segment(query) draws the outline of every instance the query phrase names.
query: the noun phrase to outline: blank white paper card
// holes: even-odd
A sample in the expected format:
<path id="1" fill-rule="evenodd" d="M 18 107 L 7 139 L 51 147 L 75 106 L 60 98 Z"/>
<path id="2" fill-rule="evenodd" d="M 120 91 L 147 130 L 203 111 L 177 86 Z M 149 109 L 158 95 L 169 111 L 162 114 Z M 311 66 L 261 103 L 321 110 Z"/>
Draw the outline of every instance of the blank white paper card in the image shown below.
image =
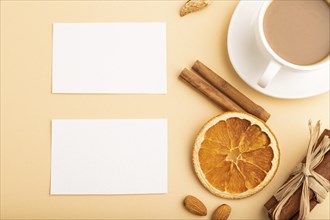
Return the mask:
<path id="1" fill-rule="evenodd" d="M 53 23 L 53 54 L 52 93 L 114 93 L 125 94 L 129 93 L 142 94 L 164 94 L 167 92 L 166 73 L 166 23 L 156 23 Z"/>
<path id="2" fill-rule="evenodd" d="M 52 120 L 52 147 L 51 170 L 51 194 L 138 194 L 167 193 L 167 119 L 130 119 L 82 120 L 78 120 Z"/>

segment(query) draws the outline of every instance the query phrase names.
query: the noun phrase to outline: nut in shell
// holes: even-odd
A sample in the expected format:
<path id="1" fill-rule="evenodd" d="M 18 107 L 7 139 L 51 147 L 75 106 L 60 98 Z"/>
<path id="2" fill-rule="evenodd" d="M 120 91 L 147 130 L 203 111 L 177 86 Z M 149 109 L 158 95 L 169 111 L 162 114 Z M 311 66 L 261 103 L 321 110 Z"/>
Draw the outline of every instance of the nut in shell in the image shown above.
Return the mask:
<path id="1" fill-rule="evenodd" d="M 225 204 L 221 205 L 214 211 L 214 212 L 212 216 L 212 220 L 224 220 L 228 219 L 229 216 L 231 212 L 231 207 L 229 205 Z"/>
<path id="2" fill-rule="evenodd" d="M 181 17 L 193 12 L 198 11 L 204 8 L 208 5 L 209 5 L 210 1 L 211 0 L 189 0 L 181 7 L 180 11 L 180 15 Z"/>
<path id="3" fill-rule="evenodd" d="M 184 201 L 184 205 L 187 210 L 192 213 L 196 215 L 202 216 L 206 216 L 207 214 L 207 209 L 203 203 L 200 200 L 193 196 L 189 195 L 185 197 Z"/>

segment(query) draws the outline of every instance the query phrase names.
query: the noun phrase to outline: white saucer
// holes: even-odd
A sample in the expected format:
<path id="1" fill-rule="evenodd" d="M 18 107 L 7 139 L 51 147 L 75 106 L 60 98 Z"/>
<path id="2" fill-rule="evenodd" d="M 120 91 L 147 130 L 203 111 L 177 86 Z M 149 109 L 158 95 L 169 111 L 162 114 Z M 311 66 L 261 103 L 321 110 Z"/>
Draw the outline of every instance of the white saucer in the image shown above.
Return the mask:
<path id="1" fill-rule="evenodd" d="M 268 62 L 267 58 L 262 55 L 257 46 L 254 33 L 254 22 L 256 19 L 259 9 L 262 4 L 262 1 L 240 1 L 231 19 L 228 34 L 227 46 L 228 48 L 229 57 L 234 68 L 243 81 L 256 90 L 266 95 L 279 98 L 292 99 L 311 97 L 329 91 L 330 84 L 329 79 L 329 67 L 315 71 L 310 71 L 314 74 L 305 74 L 301 72 L 294 72 L 282 69 L 275 77 L 272 81 L 266 88 L 262 88 L 256 84 L 260 76 L 264 71 Z"/>

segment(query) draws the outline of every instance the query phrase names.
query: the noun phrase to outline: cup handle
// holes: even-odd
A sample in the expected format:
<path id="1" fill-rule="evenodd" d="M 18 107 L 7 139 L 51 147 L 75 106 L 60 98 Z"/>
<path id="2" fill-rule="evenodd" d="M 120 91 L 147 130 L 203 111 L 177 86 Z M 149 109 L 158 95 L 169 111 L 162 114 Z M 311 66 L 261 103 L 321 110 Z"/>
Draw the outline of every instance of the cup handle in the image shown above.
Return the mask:
<path id="1" fill-rule="evenodd" d="M 261 87 L 264 88 L 266 88 L 268 85 L 279 71 L 282 67 L 282 65 L 277 62 L 273 60 L 270 60 L 265 71 L 261 77 L 259 79 L 257 84 Z"/>

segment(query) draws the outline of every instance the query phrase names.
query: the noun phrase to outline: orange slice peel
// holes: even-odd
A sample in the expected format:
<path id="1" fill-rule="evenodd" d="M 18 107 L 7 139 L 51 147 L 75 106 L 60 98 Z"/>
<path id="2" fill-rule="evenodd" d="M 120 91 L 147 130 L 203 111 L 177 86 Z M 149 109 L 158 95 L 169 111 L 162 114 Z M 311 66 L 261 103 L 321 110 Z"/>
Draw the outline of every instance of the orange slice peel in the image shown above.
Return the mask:
<path id="1" fill-rule="evenodd" d="M 280 153 L 277 140 L 270 128 L 261 120 L 254 116 L 246 113 L 232 112 L 227 112 L 213 118 L 205 124 L 198 134 L 194 146 L 192 158 L 195 171 L 201 183 L 213 194 L 220 197 L 230 199 L 241 199 L 253 195 L 263 189 L 271 180 L 277 171 L 280 159 Z"/>

